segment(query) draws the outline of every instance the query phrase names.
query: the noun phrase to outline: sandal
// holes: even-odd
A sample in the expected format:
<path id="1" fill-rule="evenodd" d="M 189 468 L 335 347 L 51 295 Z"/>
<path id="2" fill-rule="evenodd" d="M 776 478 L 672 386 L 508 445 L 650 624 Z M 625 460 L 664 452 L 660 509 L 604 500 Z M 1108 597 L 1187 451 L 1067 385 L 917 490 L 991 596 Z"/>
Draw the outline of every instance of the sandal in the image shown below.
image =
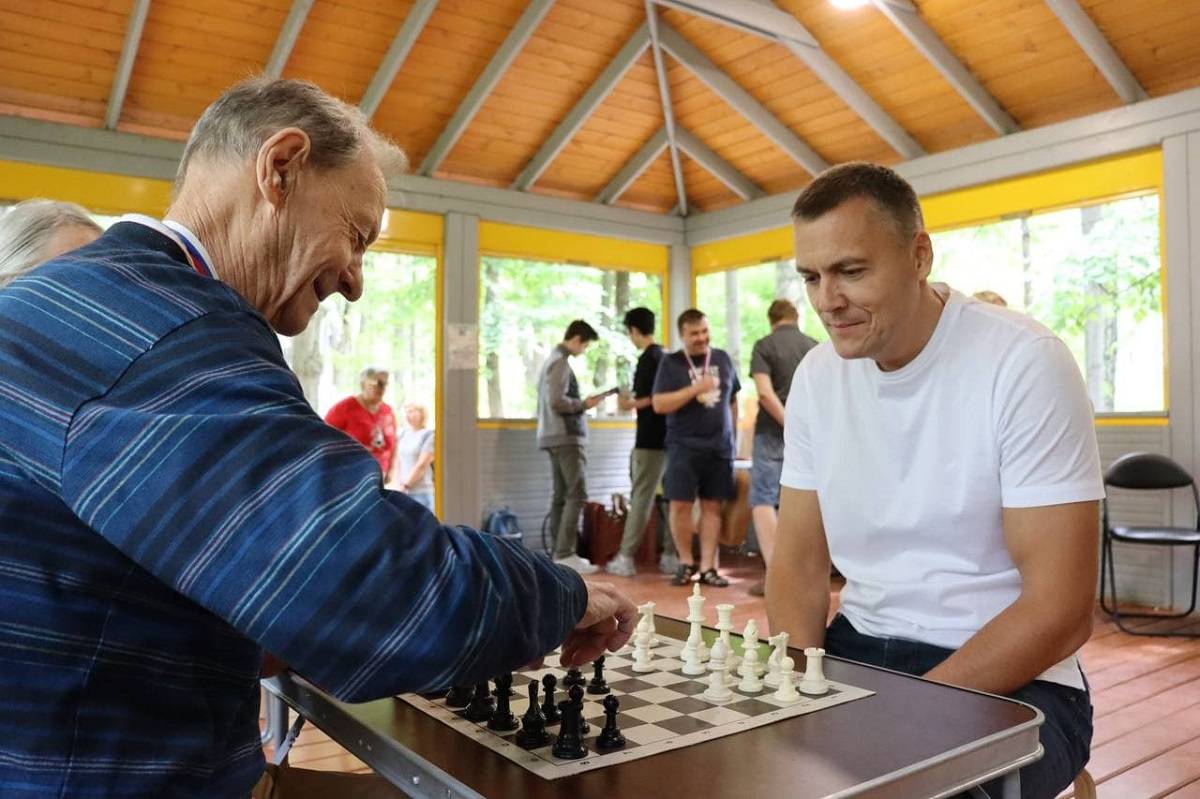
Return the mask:
<path id="1" fill-rule="evenodd" d="M 698 570 L 694 564 L 681 564 L 677 566 L 671 585 L 682 586 L 690 584 Z"/>
<path id="2" fill-rule="evenodd" d="M 717 587 L 726 587 L 730 584 L 727 579 L 718 574 L 715 567 L 706 571 L 700 576 L 699 581 L 706 585 Z"/>

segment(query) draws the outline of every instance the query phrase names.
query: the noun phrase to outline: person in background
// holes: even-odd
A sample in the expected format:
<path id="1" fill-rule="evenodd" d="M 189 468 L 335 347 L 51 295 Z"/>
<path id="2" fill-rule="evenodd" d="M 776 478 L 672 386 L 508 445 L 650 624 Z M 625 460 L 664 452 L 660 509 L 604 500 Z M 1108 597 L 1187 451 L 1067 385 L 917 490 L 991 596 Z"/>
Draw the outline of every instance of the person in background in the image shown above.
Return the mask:
<path id="1" fill-rule="evenodd" d="M 434 430 L 426 428 L 427 414 L 425 406 L 415 403 L 407 403 L 404 407 L 406 425 L 401 430 L 397 438 L 395 461 L 396 461 L 394 487 L 403 492 L 432 511 L 434 507 L 433 467 L 435 452 Z"/>
<path id="2" fill-rule="evenodd" d="M 769 568 L 775 542 L 784 446 L 784 409 L 794 372 L 804 357 L 818 343 L 800 331 L 797 307 L 788 299 L 775 299 L 768 308 L 767 314 L 771 332 L 753 344 L 750 368 L 750 374 L 757 388 L 759 404 L 753 439 L 750 497 L 749 501 L 756 535 L 765 568 Z M 749 594 L 757 596 L 764 596 L 765 579 L 749 587 Z"/>
<path id="3" fill-rule="evenodd" d="M 0 214 L 0 288 L 42 263 L 90 243 L 99 237 L 103 231 L 89 216 L 85 209 L 73 203 L 44 199 L 27 199 Z"/>
<path id="4" fill-rule="evenodd" d="M 578 382 L 568 359 L 583 354 L 599 337 L 593 326 L 582 320 L 574 320 L 567 326 L 563 339 L 554 349 L 542 367 L 538 383 L 537 432 L 537 447 L 546 451 L 550 460 L 553 484 L 553 494 L 549 517 L 550 528 L 554 533 L 553 560 L 582 574 L 590 574 L 598 571 L 596 566 L 576 552 L 581 514 L 587 498 L 586 471 L 587 422 L 584 413 L 599 404 L 604 395 L 581 398 Z"/>
<path id="5" fill-rule="evenodd" d="M 392 473 L 392 464 L 396 446 L 396 421 L 393 409 L 382 400 L 389 381 L 389 372 L 368 366 L 360 374 L 360 393 L 343 399 L 334 405 L 325 416 L 326 423 L 350 436 L 365 447 L 380 466 L 381 472 L 386 480 Z"/>
<path id="6" fill-rule="evenodd" d="M 665 468 L 665 451 L 666 419 L 652 408 L 653 382 L 665 349 L 655 341 L 655 314 L 648 308 L 640 307 L 629 310 L 624 316 L 623 323 L 632 342 L 641 353 L 636 365 L 631 392 L 621 394 L 617 405 L 623 410 L 637 410 L 635 445 L 630 456 L 631 493 L 620 550 L 605 567 L 605 572 L 626 577 L 637 575 L 634 554 L 640 545 Z M 659 571 L 672 575 L 679 564 L 669 531 L 659 531 L 665 545 L 659 561 Z"/>
<path id="7" fill-rule="evenodd" d="M 733 457 L 738 408 L 736 397 L 741 385 L 727 352 L 710 346 L 710 332 L 706 315 L 693 307 L 680 314 L 676 323 L 684 348 L 662 357 L 652 390 L 652 406 L 657 413 L 667 415 L 665 493 L 670 503 L 670 526 L 680 562 L 672 582 L 676 585 L 688 585 L 699 574 L 699 582 L 721 588 L 729 583 L 716 569 L 716 557 L 720 530 L 722 502 L 734 497 Z M 700 562 L 696 565 L 693 554 L 694 521 L 691 509 L 698 498 L 700 503 Z"/>

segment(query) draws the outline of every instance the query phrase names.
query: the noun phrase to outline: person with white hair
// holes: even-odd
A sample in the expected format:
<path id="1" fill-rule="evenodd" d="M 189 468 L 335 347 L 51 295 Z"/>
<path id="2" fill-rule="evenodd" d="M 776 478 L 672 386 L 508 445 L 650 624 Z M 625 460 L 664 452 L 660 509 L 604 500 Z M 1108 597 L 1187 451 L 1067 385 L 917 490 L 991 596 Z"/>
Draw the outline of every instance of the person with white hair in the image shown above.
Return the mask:
<path id="1" fill-rule="evenodd" d="M 324 298 L 339 292 L 352 302 L 362 294 L 362 256 L 379 232 L 389 176 L 404 164 L 400 151 L 370 130 L 359 110 L 302 81 L 253 77 L 230 88 L 201 115 L 185 147 L 167 217 L 125 216 L 92 245 L 49 261 L 0 292 L 0 648 L 0 728 L 0 796 L 202 797 L 377 796 L 398 793 L 376 776 L 338 775 L 370 787 L 312 787 L 312 772 L 265 766 L 259 735 L 259 677 L 266 651 L 342 701 L 354 702 L 481 681 L 537 660 L 562 643 L 562 663 L 577 666 L 626 643 L 637 611 L 628 599 L 506 539 L 440 523 L 427 509 L 398 492 L 385 490 L 378 464 L 361 446 L 324 423 L 305 400 L 298 380 L 284 361 L 277 336 L 303 332 Z"/>
<path id="2" fill-rule="evenodd" d="M 0 214 L 0 288 L 46 261 L 93 242 L 103 232 L 100 226 L 90 218 L 85 209 L 73 203 L 37 198 L 22 201 Z"/>

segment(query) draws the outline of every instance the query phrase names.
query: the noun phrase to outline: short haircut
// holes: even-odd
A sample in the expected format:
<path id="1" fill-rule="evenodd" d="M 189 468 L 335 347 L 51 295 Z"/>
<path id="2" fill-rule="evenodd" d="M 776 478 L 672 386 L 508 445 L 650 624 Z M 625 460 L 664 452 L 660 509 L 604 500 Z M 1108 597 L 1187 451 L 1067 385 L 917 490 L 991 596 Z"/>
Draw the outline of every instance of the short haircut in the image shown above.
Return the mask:
<path id="1" fill-rule="evenodd" d="M 179 164 L 174 187 L 176 194 L 185 180 L 188 167 L 194 158 L 238 161 L 253 157 L 268 138 L 284 128 L 294 127 L 304 131 L 312 142 L 308 162 L 320 168 L 343 167 L 354 161 L 365 147 L 370 149 L 376 157 L 385 178 L 403 173 L 407 167 L 406 156 L 394 143 L 370 129 L 361 110 L 328 94 L 311 82 L 258 76 L 239 82 L 227 90 L 205 110 L 193 128 Z"/>
<path id="2" fill-rule="evenodd" d="M 792 218 L 808 221 L 814 220 L 833 210 L 849 200 L 862 197 L 869 198 L 894 224 L 897 232 L 904 239 L 910 238 L 925 226 L 918 198 L 911 185 L 893 170 L 885 166 L 863 162 L 848 162 L 829 168 L 818 175 L 800 194 L 793 205 Z"/>
<path id="3" fill-rule="evenodd" d="M 799 316 L 797 308 L 790 300 L 781 298 L 773 301 L 767 310 L 768 320 L 771 326 L 785 320 L 798 320 Z"/>
<path id="4" fill-rule="evenodd" d="M 596 330 L 584 320 L 577 319 L 571 322 L 568 326 L 564 335 L 564 341 L 568 341 L 578 336 L 583 342 L 598 341 L 599 336 Z"/>
<path id="5" fill-rule="evenodd" d="M 102 228 L 92 220 L 85 209 L 73 203 L 34 198 L 19 202 L 0 216 L 0 287 L 5 285 L 39 265 L 46 259 L 46 246 L 54 235 L 63 228 L 78 227 L 102 233 Z"/>
<path id="6" fill-rule="evenodd" d="M 695 308 L 689 308 L 680 314 L 677 320 L 677 329 L 681 334 L 685 325 L 694 325 L 699 323 L 706 319 L 706 315 L 701 311 Z"/>
<path id="7" fill-rule="evenodd" d="M 625 327 L 635 329 L 643 335 L 653 335 L 655 331 L 655 326 L 656 318 L 654 313 L 649 309 L 645 307 L 638 307 L 628 310 L 624 316 L 623 323 Z"/>
<path id="8" fill-rule="evenodd" d="M 367 366 L 359 373 L 359 383 L 375 378 L 379 375 L 390 375 L 390 372 L 386 369 L 373 366 Z"/>

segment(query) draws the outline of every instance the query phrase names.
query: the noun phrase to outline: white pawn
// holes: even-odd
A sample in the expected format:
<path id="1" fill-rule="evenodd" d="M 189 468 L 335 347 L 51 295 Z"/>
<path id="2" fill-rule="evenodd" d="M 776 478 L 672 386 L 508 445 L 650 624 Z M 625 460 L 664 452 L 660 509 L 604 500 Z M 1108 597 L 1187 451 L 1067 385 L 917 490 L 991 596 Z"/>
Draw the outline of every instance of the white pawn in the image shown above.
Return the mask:
<path id="1" fill-rule="evenodd" d="M 760 693 L 763 689 L 763 684 L 758 675 L 758 652 L 756 648 L 746 650 L 744 659 L 739 671 L 742 677 L 737 687 L 740 692 L 747 693 Z"/>
<path id="2" fill-rule="evenodd" d="M 708 662 L 709 671 L 708 676 L 708 687 L 700 696 L 710 702 L 729 702 L 733 697 L 733 692 L 726 683 L 725 659 L 728 655 L 728 650 L 724 642 L 719 638 L 713 646 L 713 657 Z"/>
<path id="3" fill-rule="evenodd" d="M 783 656 L 780 662 L 780 683 L 778 688 L 771 697 L 777 701 L 789 704 L 799 701 L 800 696 L 794 685 L 794 659 L 789 656 Z"/>
<path id="4" fill-rule="evenodd" d="M 789 634 L 785 631 L 773 636 L 770 640 L 774 648 L 768 659 L 768 670 L 763 682 L 768 687 L 777 688 L 780 683 L 781 658 L 787 653 Z"/>
<path id="5" fill-rule="evenodd" d="M 799 691 L 807 695 L 819 696 L 829 692 L 829 684 L 823 673 L 823 659 L 825 652 L 823 648 L 810 647 L 804 650 L 806 658 L 806 670 L 799 687 Z"/>
<path id="6" fill-rule="evenodd" d="M 693 624 L 691 632 L 685 644 L 684 651 L 684 665 L 682 669 L 683 673 L 690 676 L 697 676 L 705 673 L 705 668 L 701 660 L 698 646 L 701 641 L 700 634 L 700 628 L 698 624 Z"/>
<path id="7" fill-rule="evenodd" d="M 652 633 L 645 617 L 639 623 L 634 638 L 635 642 L 633 671 L 637 673 L 648 673 L 655 670 L 651 664 L 652 654 L 651 649 Z"/>

